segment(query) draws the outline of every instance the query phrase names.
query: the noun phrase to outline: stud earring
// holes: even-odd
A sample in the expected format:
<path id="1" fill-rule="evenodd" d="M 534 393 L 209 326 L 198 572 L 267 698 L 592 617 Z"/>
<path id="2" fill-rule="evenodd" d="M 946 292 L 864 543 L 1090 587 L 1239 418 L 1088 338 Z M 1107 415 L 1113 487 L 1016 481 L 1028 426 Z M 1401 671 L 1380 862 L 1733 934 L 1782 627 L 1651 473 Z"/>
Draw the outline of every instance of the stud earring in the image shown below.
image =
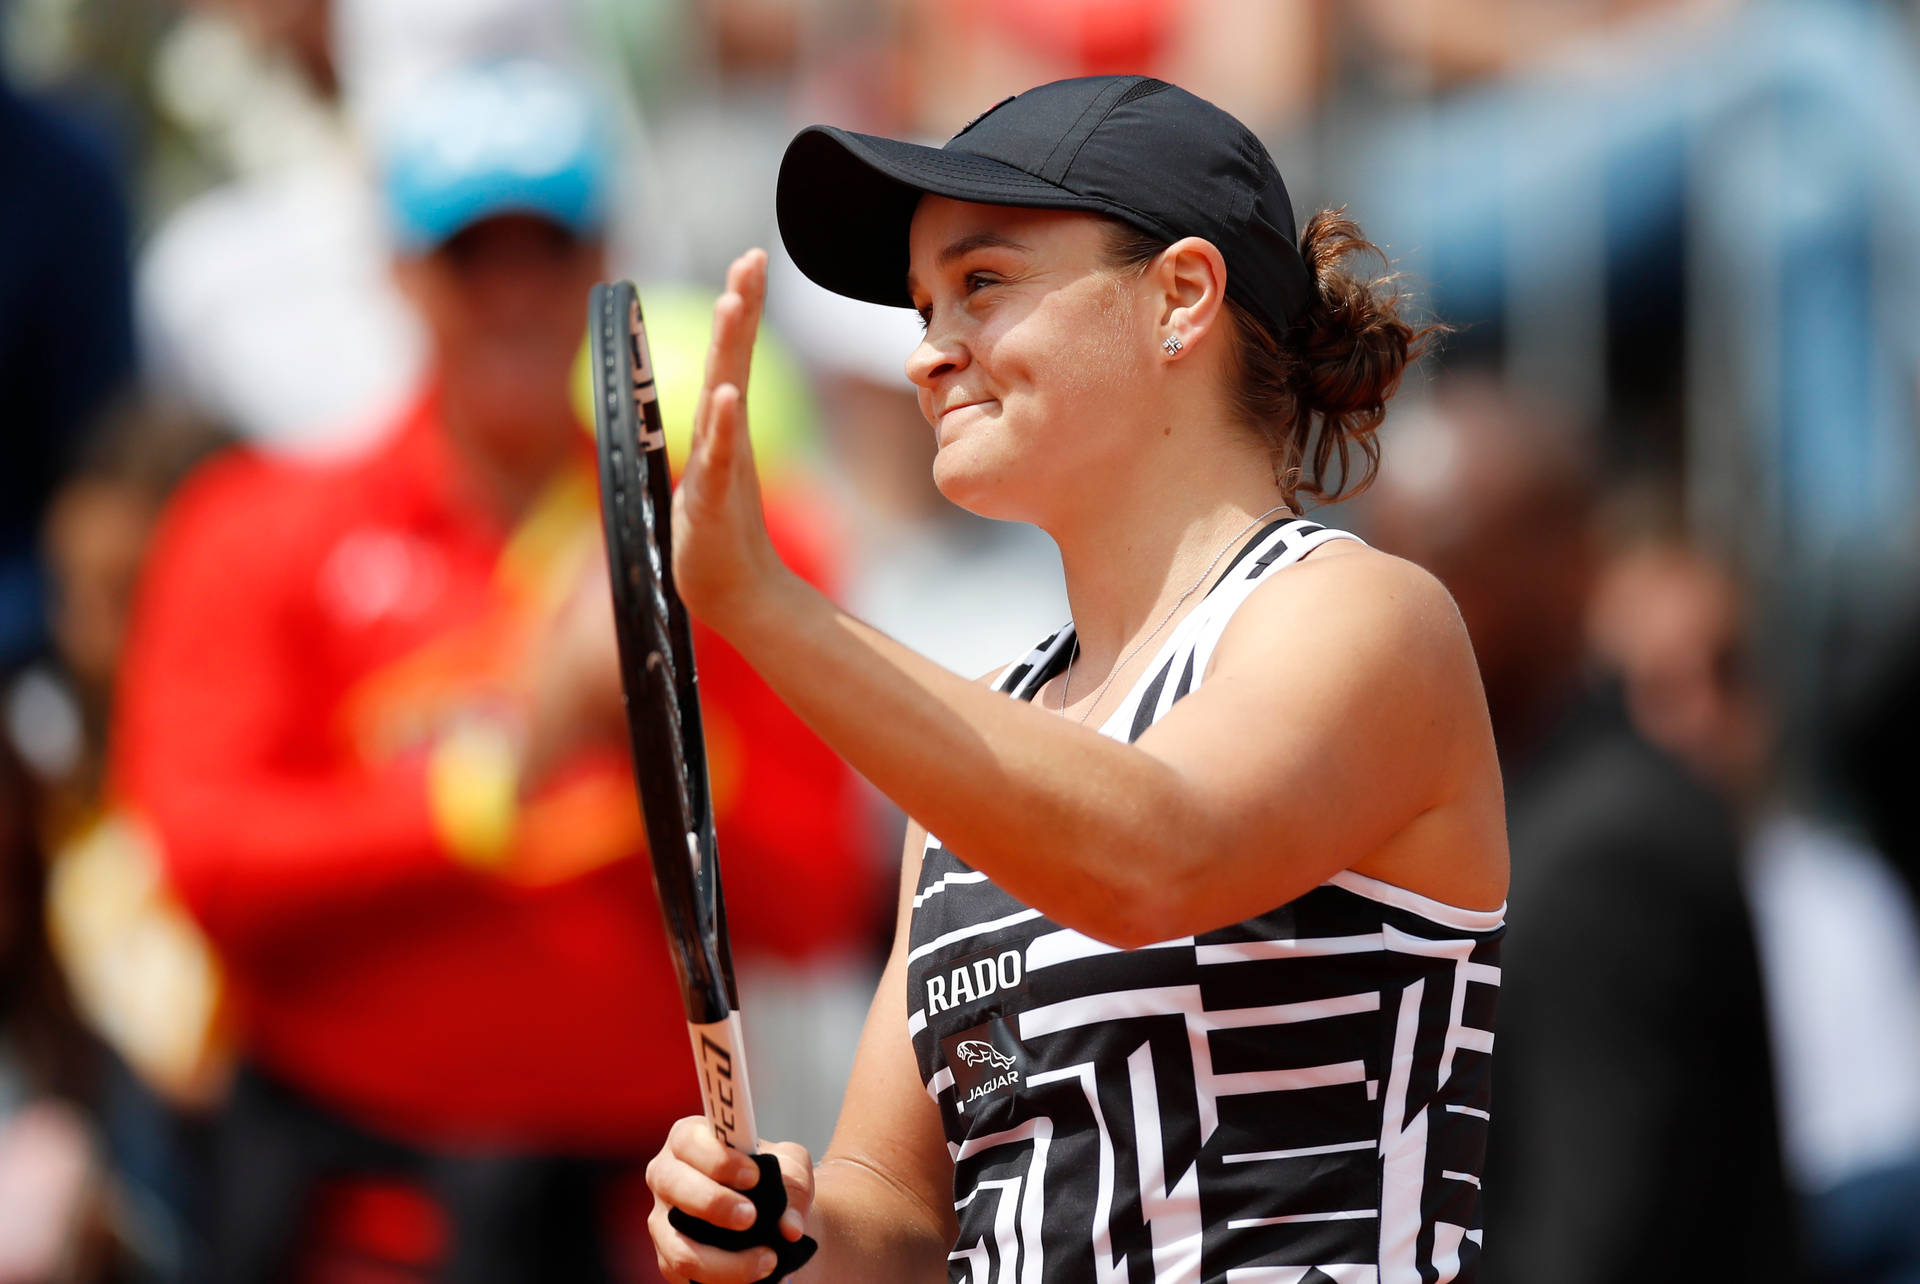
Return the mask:
<path id="1" fill-rule="evenodd" d="M 1182 340 L 1176 335 L 1169 335 L 1163 342 L 1163 347 L 1168 355 L 1176 355 L 1183 349 L 1184 345 Z"/>

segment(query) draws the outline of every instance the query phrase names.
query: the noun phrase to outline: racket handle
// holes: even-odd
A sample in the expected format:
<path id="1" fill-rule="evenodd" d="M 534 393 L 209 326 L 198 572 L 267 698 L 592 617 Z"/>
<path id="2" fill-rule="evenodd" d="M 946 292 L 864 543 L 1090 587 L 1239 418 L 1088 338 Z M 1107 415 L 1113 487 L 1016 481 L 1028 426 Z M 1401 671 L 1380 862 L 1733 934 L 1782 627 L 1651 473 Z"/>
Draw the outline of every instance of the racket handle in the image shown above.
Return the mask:
<path id="1" fill-rule="evenodd" d="M 669 1209 L 668 1216 L 671 1225 L 690 1240 L 728 1251 L 743 1251 L 759 1247 L 772 1248 L 777 1258 L 775 1269 L 762 1281 L 778 1281 L 798 1270 L 814 1255 L 818 1245 L 811 1237 L 803 1236 L 797 1241 L 788 1241 L 780 1232 L 779 1221 L 787 1206 L 786 1193 L 777 1158 L 768 1154 L 753 1155 L 760 1176 L 754 1188 L 746 1193 L 755 1208 L 756 1217 L 752 1227 L 744 1231 L 723 1228 L 674 1208 Z"/>
<path id="2" fill-rule="evenodd" d="M 752 1105 L 739 1012 L 733 1010 L 724 1021 L 705 1024 L 688 1023 L 705 1115 L 721 1141 L 746 1155 L 757 1154 L 759 1138 Z"/>

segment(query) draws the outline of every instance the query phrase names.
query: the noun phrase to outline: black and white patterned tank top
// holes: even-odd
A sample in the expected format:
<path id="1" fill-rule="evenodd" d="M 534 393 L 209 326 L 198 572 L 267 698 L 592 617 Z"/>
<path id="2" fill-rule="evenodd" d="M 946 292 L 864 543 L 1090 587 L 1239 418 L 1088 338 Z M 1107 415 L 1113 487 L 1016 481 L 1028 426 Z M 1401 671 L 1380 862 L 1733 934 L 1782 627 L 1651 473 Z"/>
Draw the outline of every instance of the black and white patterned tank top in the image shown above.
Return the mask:
<path id="1" fill-rule="evenodd" d="M 950 1258 L 950 1280 L 967 1284 L 1438 1284 L 1475 1279 L 1480 1250 L 1479 1181 L 1489 1112 L 1491 1047 L 1503 914 L 1456 908 L 1350 872 L 1230 928 L 1123 951 L 1064 928 L 1006 893 L 928 838 L 914 901 L 908 958 L 909 1028 L 925 1088 L 939 1105 L 953 1162 L 959 1235 Z M 1101 732 L 1129 742 L 1199 684 L 1228 619 L 1258 584 L 1326 541 L 1353 536 L 1287 518 L 1262 530 L 1169 639 Z M 996 687 L 1023 700 L 1063 667 L 1074 643 L 1070 625 L 1004 673 Z"/>

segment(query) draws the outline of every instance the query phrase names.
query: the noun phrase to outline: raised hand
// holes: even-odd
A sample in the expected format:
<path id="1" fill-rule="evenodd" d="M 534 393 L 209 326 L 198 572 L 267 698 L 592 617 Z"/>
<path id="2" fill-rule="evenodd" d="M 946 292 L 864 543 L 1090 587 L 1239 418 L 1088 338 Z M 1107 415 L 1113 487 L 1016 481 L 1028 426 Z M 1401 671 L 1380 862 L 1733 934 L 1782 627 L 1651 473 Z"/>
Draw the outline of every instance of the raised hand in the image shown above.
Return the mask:
<path id="1" fill-rule="evenodd" d="M 703 389 L 696 408 L 692 449 L 674 500 L 674 581 L 689 610 L 725 635 L 739 615 L 762 599 L 767 588 L 788 574 L 769 538 L 762 509 L 760 488 L 747 428 L 745 394 L 765 294 L 766 254 L 756 248 L 740 256 L 730 267 L 725 291 L 717 302 Z"/>

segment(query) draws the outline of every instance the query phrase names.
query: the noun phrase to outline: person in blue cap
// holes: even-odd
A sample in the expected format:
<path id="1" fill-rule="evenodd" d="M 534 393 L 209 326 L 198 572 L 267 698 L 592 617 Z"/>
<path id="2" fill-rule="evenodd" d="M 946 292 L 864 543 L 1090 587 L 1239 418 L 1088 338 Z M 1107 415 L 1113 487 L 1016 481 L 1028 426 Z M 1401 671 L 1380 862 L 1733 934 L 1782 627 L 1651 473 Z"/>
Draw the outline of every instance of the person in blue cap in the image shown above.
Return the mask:
<path id="1" fill-rule="evenodd" d="M 242 454 L 216 461 L 187 485 L 161 523 L 132 626 L 114 741 L 116 796 L 220 957 L 245 1058 L 217 1124 L 210 1262 L 189 1274 L 220 1284 L 367 1278 L 588 1283 L 650 1279 L 638 1163 L 696 1099 L 669 955 L 655 907 L 627 754 L 595 497 L 592 440 L 574 413 L 572 373 L 592 284 L 603 275 L 609 156 L 591 102 L 558 70 L 517 60 L 462 67 L 429 84 L 391 122 L 379 155 L 402 281 L 431 335 L 431 376 L 375 448 L 353 458 L 309 463 Z M 851 776 L 742 665 L 703 638 L 703 700 L 740 742 L 717 823 L 742 880 L 732 899 L 742 943 L 762 942 L 803 903 L 820 919 L 864 921 L 867 889 L 854 878 L 858 814 Z M 776 825 L 747 814 L 746 800 L 795 797 Z"/>
<path id="2" fill-rule="evenodd" d="M 607 270 L 603 234 L 611 185 L 611 141 L 594 102 L 558 70 L 541 63 L 518 60 L 483 64 L 441 77 L 396 109 L 379 145 L 379 163 L 396 251 L 396 275 L 429 331 L 439 416 L 453 441 L 504 491 L 499 498 L 517 504 L 551 474 L 554 463 L 577 449 L 579 434 L 571 405 L 564 395 L 579 342 L 584 294 Z"/>
<path id="3" fill-rule="evenodd" d="M 787 572 L 764 536 L 741 398 L 765 277 L 758 250 L 737 260 L 718 310 L 708 393 L 674 514 L 679 591 L 832 746 L 910 815 L 896 942 L 861 1046 L 836 1137 L 822 1160 L 776 1143 L 790 1205 L 776 1228 L 741 1196 L 756 1172 L 697 1119 L 682 1120 L 649 1168 L 659 1260 L 671 1279 L 733 1284 L 789 1270 L 804 1232 L 818 1247 L 803 1277 L 837 1282 L 1382 1284 L 1476 1279 L 1482 1244 L 1479 1204 L 1508 868 L 1499 771 L 1474 657 L 1455 605 L 1433 576 L 1300 514 L 1369 480 L 1386 405 L 1423 340 L 1388 286 L 1351 275 L 1345 261 L 1373 249 L 1350 220 L 1323 211 L 1298 232 L 1284 183 L 1258 139 L 1218 107 L 1156 79 L 1111 75 L 1046 84 L 991 108 L 940 149 L 814 126 L 790 144 L 777 192 L 782 235 L 798 267 L 830 290 L 917 310 L 926 332 L 905 363 L 938 446 L 933 478 L 947 497 L 979 514 L 1037 524 L 1059 545 L 1073 620 L 981 684 L 967 683 L 842 613 Z M 715 1231 L 752 1229 L 758 1245 L 726 1253 Z"/>

